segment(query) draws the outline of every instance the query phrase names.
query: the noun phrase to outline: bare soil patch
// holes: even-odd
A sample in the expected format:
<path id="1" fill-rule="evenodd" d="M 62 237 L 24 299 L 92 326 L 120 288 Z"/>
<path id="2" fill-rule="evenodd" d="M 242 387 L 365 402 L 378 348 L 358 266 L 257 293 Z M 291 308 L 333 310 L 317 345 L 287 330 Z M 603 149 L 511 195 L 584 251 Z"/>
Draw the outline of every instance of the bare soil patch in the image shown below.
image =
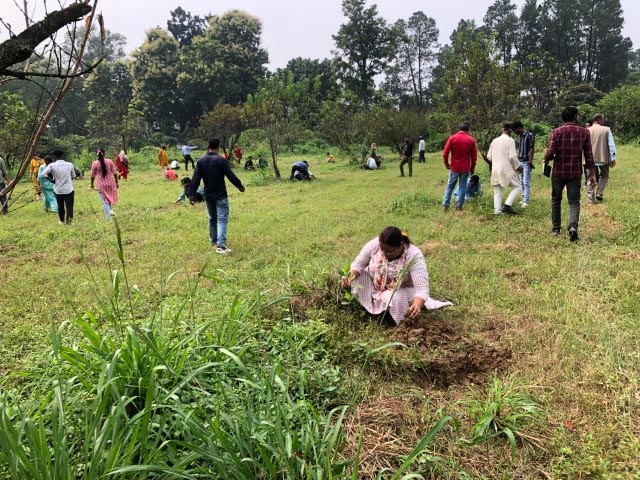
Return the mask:
<path id="1" fill-rule="evenodd" d="M 504 325 L 499 325 L 495 322 L 483 328 L 479 333 L 475 334 L 463 331 L 461 325 L 423 314 L 417 320 L 405 322 L 390 331 L 390 337 L 394 340 L 418 349 L 423 367 L 411 375 L 414 383 L 425 387 L 430 385 L 445 388 L 455 385 L 479 384 L 484 382 L 485 377 L 495 371 L 505 371 L 509 366 L 512 355 L 510 348 L 500 343 L 499 340 L 504 330 Z"/>

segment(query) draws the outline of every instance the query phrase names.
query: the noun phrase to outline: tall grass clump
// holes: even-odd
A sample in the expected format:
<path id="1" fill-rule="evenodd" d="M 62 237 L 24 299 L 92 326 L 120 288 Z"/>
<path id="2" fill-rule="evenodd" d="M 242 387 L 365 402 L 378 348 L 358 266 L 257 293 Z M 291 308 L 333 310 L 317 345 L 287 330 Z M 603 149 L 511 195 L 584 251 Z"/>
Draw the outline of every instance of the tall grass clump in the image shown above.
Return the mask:
<path id="1" fill-rule="evenodd" d="M 516 450 L 518 441 L 535 445 L 540 445 L 542 440 L 527 432 L 527 428 L 531 426 L 535 420 L 542 416 L 542 411 L 537 401 L 531 397 L 523 386 L 513 382 L 500 380 L 496 375 L 492 375 L 488 380 L 484 395 L 476 395 L 466 402 L 471 416 L 475 421 L 471 431 L 472 435 L 466 442 L 473 445 L 480 444 L 498 438 L 506 438 L 511 448 L 512 459 L 515 458 Z"/>
<path id="2" fill-rule="evenodd" d="M 120 231 L 116 224 L 118 270 L 111 270 L 110 296 L 106 299 L 94 283 L 98 316 L 90 312 L 51 328 L 52 360 L 46 371 L 5 390 L 0 401 L 0 471 L 12 479 L 131 478 L 340 478 L 352 463 L 342 459 L 342 423 L 346 407 L 339 406 L 329 411 L 315 408 L 305 390 L 307 372 L 314 370 L 314 356 L 303 358 L 292 379 L 291 369 L 282 367 L 279 360 L 292 360 L 274 354 L 264 329 L 259 327 L 260 299 L 246 303 L 235 297 L 226 315 L 200 322 L 188 304 L 195 300 L 197 280 L 182 306 L 165 316 L 161 301 L 146 320 L 136 322 L 136 303 L 127 298 L 138 293 L 129 287 Z M 279 336 L 281 350 L 294 350 L 291 343 L 304 336 L 304 332 Z M 334 391 L 330 385 L 314 394 L 321 405 L 335 402 L 320 395 Z M 68 345 L 72 327 L 78 340 Z"/>

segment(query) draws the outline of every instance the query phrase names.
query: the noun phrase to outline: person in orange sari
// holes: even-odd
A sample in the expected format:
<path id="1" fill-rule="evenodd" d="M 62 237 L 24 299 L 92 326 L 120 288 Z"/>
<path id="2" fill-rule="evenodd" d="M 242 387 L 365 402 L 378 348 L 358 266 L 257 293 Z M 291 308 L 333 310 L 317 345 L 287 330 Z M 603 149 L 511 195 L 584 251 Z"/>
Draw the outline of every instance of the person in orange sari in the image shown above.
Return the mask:
<path id="1" fill-rule="evenodd" d="M 44 165 L 45 163 L 43 159 L 37 156 L 37 153 L 31 160 L 30 164 L 29 173 L 30 177 L 35 189 L 36 193 L 36 199 L 39 200 L 41 199 L 41 186 L 38 180 L 38 171 L 41 165 Z"/>
<path id="2" fill-rule="evenodd" d="M 169 164 L 168 160 L 167 147 L 163 145 L 160 149 L 158 155 L 159 163 L 160 167 L 164 169 L 164 168 L 168 166 Z"/>

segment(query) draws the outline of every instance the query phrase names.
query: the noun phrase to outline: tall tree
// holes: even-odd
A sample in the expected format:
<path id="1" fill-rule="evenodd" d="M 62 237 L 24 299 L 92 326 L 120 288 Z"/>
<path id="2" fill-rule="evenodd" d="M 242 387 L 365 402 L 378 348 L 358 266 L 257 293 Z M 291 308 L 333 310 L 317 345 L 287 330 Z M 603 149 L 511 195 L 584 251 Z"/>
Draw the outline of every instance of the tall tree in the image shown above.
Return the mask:
<path id="1" fill-rule="evenodd" d="M 244 123 L 248 126 L 263 130 L 269 145 L 274 170 L 276 178 L 280 178 L 280 171 L 278 167 L 278 157 L 283 147 L 290 143 L 297 133 L 303 130 L 300 119 L 300 112 L 307 109 L 309 103 L 315 100 L 310 96 L 308 81 L 303 80 L 295 82 L 291 74 L 287 79 L 282 80 L 274 76 L 265 80 L 257 92 L 248 96 L 247 101 L 244 106 L 242 118 Z"/>
<path id="2" fill-rule="evenodd" d="M 145 40 L 141 46 L 132 52 L 134 60 L 132 64 L 133 90 L 133 102 L 136 109 L 144 113 L 145 119 L 154 131 L 161 131 L 166 134 L 171 134 L 182 116 L 182 106 L 176 87 L 177 69 L 179 44 L 166 30 L 155 28 L 147 31 Z"/>
<path id="3" fill-rule="evenodd" d="M 181 47 L 190 46 L 195 38 L 203 35 L 207 26 L 207 18 L 202 18 L 198 16 L 194 16 L 179 6 L 176 9 L 170 12 L 171 17 L 167 23 L 167 29 L 179 43 Z"/>
<path id="4" fill-rule="evenodd" d="M 629 38 L 622 37 L 622 28 L 624 21 L 620 0 L 582 0 L 583 16 L 584 20 L 583 33 L 585 44 L 582 51 L 584 55 L 578 64 L 581 81 L 593 83 L 599 90 L 608 91 L 615 87 L 627 76 L 632 43 Z"/>
<path id="5" fill-rule="evenodd" d="M 226 158 L 230 158 L 230 155 L 238 141 L 244 128 L 241 116 L 243 108 L 239 105 L 235 106 L 221 103 L 202 117 L 198 129 L 198 135 L 202 138 L 209 138 L 213 136 L 220 139 L 222 149 Z"/>
<path id="6" fill-rule="evenodd" d="M 144 132 L 141 112 L 134 110 L 131 105 L 133 94 L 131 67 L 126 61 L 120 60 L 119 61 L 102 64 L 85 81 L 85 90 L 90 99 L 88 104 L 89 118 L 86 126 L 91 136 L 97 139 L 102 146 L 129 149 L 134 138 L 142 136 Z"/>
<path id="7" fill-rule="evenodd" d="M 439 48 L 438 41 L 439 32 L 434 19 L 429 17 L 420 10 L 412 14 L 408 21 L 398 20 L 394 26 L 395 31 L 403 33 L 399 38 L 397 53 L 391 69 L 387 72 L 387 78 L 383 86 L 393 96 L 400 99 L 407 98 L 406 103 L 422 108 L 427 104 L 427 88 L 436 59 L 436 55 Z"/>
<path id="8" fill-rule="evenodd" d="M 503 64 L 508 66 L 513 59 L 514 49 L 514 44 L 517 37 L 518 17 L 516 14 L 516 7 L 511 0 L 496 0 L 488 9 L 484 17 L 484 24 L 494 35 L 496 46 L 500 50 Z"/>
<path id="9" fill-rule="evenodd" d="M 514 64 L 507 66 L 501 64 L 501 52 L 494 42 L 493 36 L 482 28 L 476 28 L 474 22 L 461 20 L 452 36 L 452 42 L 441 51 L 440 58 L 439 81 L 441 93 L 440 106 L 444 113 L 455 114 L 458 122 L 465 120 L 470 122 L 478 140 L 479 148 L 485 159 L 490 141 L 499 130 L 499 124 L 520 114 L 520 85 L 519 74 Z"/>
<path id="10" fill-rule="evenodd" d="M 335 53 L 341 77 L 347 86 L 356 93 L 364 104 L 368 105 L 375 85 L 374 78 L 381 73 L 389 60 L 393 57 L 396 47 L 396 33 L 378 13 L 376 4 L 366 8 L 366 0 L 343 0 L 342 5 L 343 14 L 347 17 L 347 22 L 341 25 L 337 33 L 333 37 L 336 47 Z"/>
<path id="11" fill-rule="evenodd" d="M 261 36 L 262 26 L 259 19 L 238 10 L 232 10 L 220 16 L 211 17 L 209 27 L 203 36 L 195 38 L 191 47 L 182 49 L 178 85 L 189 111 L 192 125 L 196 123 L 201 115 L 209 111 L 220 102 L 236 105 L 246 99 L 247 95 L 256 91 L 260 79 L 264 78 L 266 71 L 265 65 L 268 61 L 268 54 L 261 46 Z"/>

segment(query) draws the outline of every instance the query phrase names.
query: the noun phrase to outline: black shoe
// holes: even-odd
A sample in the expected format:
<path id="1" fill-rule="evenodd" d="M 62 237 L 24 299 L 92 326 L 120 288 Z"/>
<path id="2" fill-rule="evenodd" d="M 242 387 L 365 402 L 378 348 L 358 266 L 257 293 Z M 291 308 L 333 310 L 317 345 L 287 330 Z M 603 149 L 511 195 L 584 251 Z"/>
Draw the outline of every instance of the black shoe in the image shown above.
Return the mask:
<path id="1" fill-rule="evenodd" d="M 569 230 L 569 238 L 571 242 L 574 242 L 579 240 L 577 228 L 573 227 L 572 226 Z"/>
<path id="2" fill-rule="evenodd" d="M 596 201 L 598 201 L 602 202 L 603 200 L 603 196 L 600 196 L 596 195 Z"/>
<path id="3" fill-rule="evenodd" d="M 560 233 L 560 229 L 556 228 L 553 228 L 551 232 L 552 236 L 558 236 Z"/>
<path id="4" fill-rule="evenodd" d="M 502 208 L 502 212 L 513 215 L 516 215 L 518 212 L 515 211 L 512 206 L 504 204 Z"/>

